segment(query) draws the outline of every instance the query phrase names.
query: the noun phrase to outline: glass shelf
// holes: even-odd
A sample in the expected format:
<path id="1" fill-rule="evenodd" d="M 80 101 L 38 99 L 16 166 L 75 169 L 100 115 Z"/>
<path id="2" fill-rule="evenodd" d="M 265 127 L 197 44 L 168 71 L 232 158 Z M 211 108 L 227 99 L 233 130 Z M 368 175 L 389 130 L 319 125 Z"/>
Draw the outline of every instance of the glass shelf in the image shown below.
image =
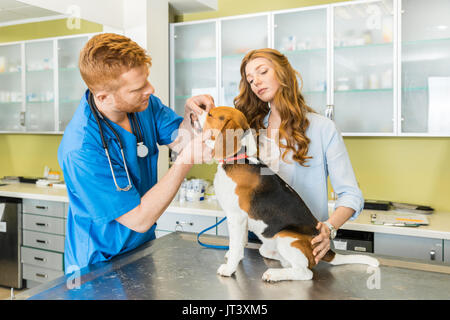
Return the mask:
<path id="1" fill-rule="evenodd" d="M 179 100 L 180 99 L 184 99 L 182 100 L 187 99 L 188 99 L 193 96 L 189 95 L 186 95 L 184 96 L 176 96 L 175 99 Z"/>
<path id="2" fill-rule="evenodd" d="M 358 49 L 370 49 L 376 47 L 387 47 L 385 48 L 392 47 L 394 43 L 390 42 L 388 43 L 379 43 L 360 45 L 342 46 L 335 46 L 334 49 L 337 50 Z"/>
<path id="3" fill-rule="evenodd" d="M 361 89 L 343 90 L 336 90 L 333 92 L 338 93 L 357 93 L 374 92 L 392 92 L 393 90 L 393 88 L 381 88 L 379 89 Z"/>
<path id="4" fill-rule="evenodd" d="M 59 68 L 60 71 L 69 72 L 79 71 L 79 69 L 74 67 L 72 68 L 73 67 L 68 68 L 64 67 L 65 68 Z"/>
<path id="5" fill-rule="evenodd" d="M 54 100 L 49 100 L 47 101 L 27 101 L 26 104 L 43 104 L 50 103 L 54 103 Z"/>
<path id="6" fill-rule="evenodd" d="M 215 60 L 216 59 L 215 55 L 214 57 L 209 57 L 193 58 L 189 58 L 177 59 L 176 58 L 175 63 L 183 63 L 198 62 L 211 60 Z"/>
<path id="7" fill-rule="evenodd" d="M 0 76 L 16 75 L 20 75 L 21 73 L 21 71 L 17 71 L 11 72 L 7 71 L 5 72 L 0 72 Z"/>
<path id="8" fill-rule="evenodd" d="M 428 89 L 428 87 L 413 87 L 411 88 L 401 88 L 403 92 L 404 91 L 427 91 Z"/>
<path id="9" fill-rule="evenodd" d="M 322 52 L 326 53 L 327 48 L 313 48 L 309 49 L 293 50 L 289 50 L 279 51 L 282 53 L 286 55 L 304 54 Z"/>
<path id="10" fill-rule="evenodd" d="M 34 73 L 49 72 L 53 72 L 53 69 L 39 69 L 37 70 L 26 70 L 27 73 Z"/>
<path id="11" fill-rule="evenodd" d="M 443 43 L 450 42 L 450 38 L 437 38 L 435 39 L 430 39 L 418 40 L 406 41 L 402 42 L 402 45 L 422 45 L 430 43 L 430 44 L 439 43 Z"/>

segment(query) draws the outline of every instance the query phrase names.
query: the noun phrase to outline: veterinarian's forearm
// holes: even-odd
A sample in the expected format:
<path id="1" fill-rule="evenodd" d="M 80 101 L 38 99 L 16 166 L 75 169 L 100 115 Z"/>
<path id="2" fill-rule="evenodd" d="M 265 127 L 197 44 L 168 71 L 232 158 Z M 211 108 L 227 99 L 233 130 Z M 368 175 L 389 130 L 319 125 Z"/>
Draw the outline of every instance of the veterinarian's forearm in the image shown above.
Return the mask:
<path id="1" fill-rule="evenodd" d="M 349 219 L 355 212 L 355 210 L 351 208 L 347 207 L 344 207 L 340 206 L 342 207 L 337 207 L 328 220 L 336 229 L 339 229 L 345 222 L 349 220 Z"/>

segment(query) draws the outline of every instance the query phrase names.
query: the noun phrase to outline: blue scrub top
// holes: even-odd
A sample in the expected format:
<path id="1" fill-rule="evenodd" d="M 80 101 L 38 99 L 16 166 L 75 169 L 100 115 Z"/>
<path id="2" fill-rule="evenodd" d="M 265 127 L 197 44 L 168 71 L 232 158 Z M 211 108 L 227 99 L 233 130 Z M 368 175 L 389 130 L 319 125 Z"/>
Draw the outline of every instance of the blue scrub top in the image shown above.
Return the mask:
<path id="1" fill-rule="evenodd" d="M 120 138 L 124 149 L 125 158 L 133 188 L 128 191 L 117 191 L 113 179 L 108 160 L 103 149 L 98 126 L 87 102 L 89 91 L 86 91 L 72 119 L 66 129 L 58 151 L 58 160 L 64 174 L 69 200 L 65 246 L 65 271 L 81 268 L 97 262 L 109 260 L 117 255 L 131 250 L 150 240 L 155 239 L 155 225 L 145 233 L 137 233 L 114 220 L 138 206 L 144 194 L 157 183 L 157 170 L 158 150 L 157 145 L 169 145 L 176 137 L 179 126 L 183 119 L 171 109 L 161 103 L 160 99 L 152 95 L 149 99 L 149 105 L 147 109 L 136 114 L 138 118 L 145 145 L 150 149 L 146 158 L 137 157 L 136 136 L 118 125 L 108 120 Z M 128 185 L 128 182 L 118 142 L 113 133 L 101 119 L 102 129 L 108 148 L 117 183 L 122 188 Z"/>

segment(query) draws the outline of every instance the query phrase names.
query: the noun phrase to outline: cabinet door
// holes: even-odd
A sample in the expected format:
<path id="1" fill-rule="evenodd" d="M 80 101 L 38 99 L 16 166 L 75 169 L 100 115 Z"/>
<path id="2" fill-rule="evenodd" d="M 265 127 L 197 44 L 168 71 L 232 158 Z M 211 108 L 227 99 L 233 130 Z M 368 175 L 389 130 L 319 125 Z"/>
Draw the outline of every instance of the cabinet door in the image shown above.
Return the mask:
<path id="1" fill-rule="evenodd" d="M 226 19 L 221 21 L 221 63 L 222 67 L 220 89 L 221 90 L 220 105 L 229 106 L 234 106 L 233 100 L 239 94 L 239 83 L 241 79 L 240 72 L 240 65 L 245 54 L 251 50 L 269 47 L 268 24 L 268 14 L 242 18 Z"/>
<path id="2" fill-rule="evenodd" d="M 446 0 L 432 0 L 428 1 L 414 0 L 402 1 L 401 31 L 401 86 L 402 90 L 401 99 L 401 114 L 402 118 L 401 125 L 401 133 L 414 134 L 450 135 L 450 110 L 449 106 L 450 94 L 450 2 Z"/>
<path id="3" fill-rule="evenodd" d="M 201 23 L 174 25 L 171 30 L 172 47 L 171 86 L 172 90 L 171 95 L 171 105 L 178 114 L 183 116 L 185 102 L 189 97 L 200 94 L 210 94 L 217 103 L 216 43 L 216 22 Z"/>
<path id="4" fill-rule="evenodd" d="M 25 116 L 26 130 L 30 132 L 50 132 L 55 131 L 55 103 L 54 94 L 55 90 L 54 79 L 54 40 L 47 40 L 45 41 L 40 41 L 25 43 L 26 75 L 26 114 Z"/>
<path id="5" fill-rule="evenodd" d="M 88 37 L 77 37 L 75 38 L 61 39 L 57 40 L 58 52 L 58 63 L 59 103 L 59 126 L 58 130 L 63 131 L 71 119 L 80 102 L 82 96 L 87 88 L 81 77 L 78 67 L 78 60 L 80 51 L 88 40 Z"/>
<path id="6" fill-rule="evenodd" d="M 387 255 L 408 258 L 420 259 L 430 261 L 443 261 L 443 239 L 436 239 L 417 237 L 406 236 L 378 233 L 374 233 L 374 254 Z"/>
<path id="7" fill-rule="evenodd" d="M 286 55 L 291 65 L 300 74 L 299 83 L 302 87 L 302 93 L 305 99 L 306 103 L 316 111 L 324 114 L 327 103 L 327 96 L 326 92 L 327 84 L 327 8 L 319 9 L 305 10 L 294 12 L 274 14 L 274 48 Z"/>
<path id="8" fill-rule="evenodd" d="M 334 65 L 334 95 L 333 95 L 335 110 L 334 114 L 335 120 L 340 130 L 346 133 L 384 135 L 393 134 L 395 130 L 394 125 L 395 114 L 394 105 L 394 47 L 393 43 L 394 23 L 394 9 L 392 0 L 369 2 L 355 4 L 337 5 L 333 7 Z"/>
<path id="9" fill-rule="evenodd" d="M 4 45 L 0 46 L 0 111 L 1 115 L 0 120 L 0 131 L 22 131 L 25 129 L 21 124 L 21 114 L 23 102 L 22 68 L 22 63 L 21 44 L 14 44 L 12 45 Z"/>
<path id="10" fill-rule="evenodd" d="M 176 231 L 193 232 L 198 233 L 209 227 L 213 225 L 217 222 L 215 217 L 184 214 L 166 212 L 157 220 L 157 230 L 164 232 L 172 232 Z M 216 235 L 216 227 L 205 232 L 205 234 L 209 234 Z"/>

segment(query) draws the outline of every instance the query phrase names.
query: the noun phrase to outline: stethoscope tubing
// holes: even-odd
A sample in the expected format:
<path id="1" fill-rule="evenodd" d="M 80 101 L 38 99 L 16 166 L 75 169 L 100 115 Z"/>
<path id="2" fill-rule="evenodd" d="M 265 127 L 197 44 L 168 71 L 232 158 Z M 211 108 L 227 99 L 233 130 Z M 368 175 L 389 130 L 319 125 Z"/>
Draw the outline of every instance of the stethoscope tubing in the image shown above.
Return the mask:
<path id="1" fill-rule="evenodd" d="M 122 144 L 119 136 L 115 130 L 112 127 L 104 118 L 98 110 L 96 106 L 95 102 L 91 93 L 89 92 L 88 103 L 95 119 L 98 125 L 101 139 L 104 150 L 109 163 L 110 168 L 117 191 L 129 191 L 132 187 L 132 185 L 127 166 L 125 158 Z M 118 183 L 117 183 L 110 157 L 107 143 L 104 137 L 103 130 L 101 124 L 100 117 L 103 121 L 114 134 L 118 142 L 123 161 L 124 167 L 127 177 L 128 181 L 128 185 L 124 188 L 119 187 Z"/>

